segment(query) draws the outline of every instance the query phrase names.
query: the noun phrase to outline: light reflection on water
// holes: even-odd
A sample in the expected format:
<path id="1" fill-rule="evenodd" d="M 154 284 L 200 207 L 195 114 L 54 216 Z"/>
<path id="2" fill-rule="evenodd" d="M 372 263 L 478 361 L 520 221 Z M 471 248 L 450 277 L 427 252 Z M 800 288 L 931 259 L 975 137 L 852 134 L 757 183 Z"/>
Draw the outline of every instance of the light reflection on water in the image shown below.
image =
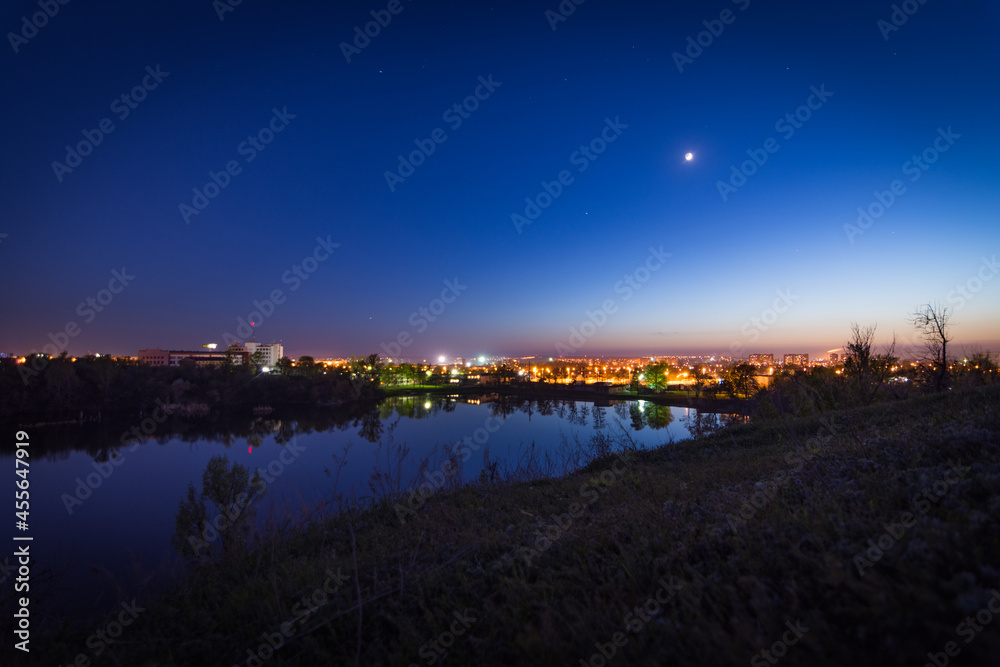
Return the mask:
<path id="1" fill-rule="evenodd" d="M 190 483 L 199 489 L 203 469 L 213 455 L 221 454 L 263 474 L 269 488 L 258 512 L 258 523 L 281 521 L 337 497 L 361 500 L 375 493 L 407 491 L 441 470 L 455 470 L 454 480 L 475 481 L 485 474 L 507 478 L 562 474 L 627 441 L 649 449 L 709 432 L 740 418 L 640 401 L 605 401 L 604 405 L 572 400 L 537 400 L 495 395 L 472 399 L 436 396 L 394 397 L 368 409 L 305 417 L 258 416 L 236 423 L 180 424 L 156 433 L 136 448 L 120 447 L 120 435 L 127 427 L 105 425 L 104 430 L 38 428 L 31 430 L 31 485 L 33 550 L 36 574 L 49 567 L 64 570 L 49 604 L 56 614 L 80 615 L 109 608 L 118 603 L 118 586 L 129 592 L 152 572 L 154 581 L 163 581 L 165 572 L 181 573 L 183 569 L 170 543 L 177 508 Z M 444 468 L 447 459 L 458 460 L 458 468 Z"/>

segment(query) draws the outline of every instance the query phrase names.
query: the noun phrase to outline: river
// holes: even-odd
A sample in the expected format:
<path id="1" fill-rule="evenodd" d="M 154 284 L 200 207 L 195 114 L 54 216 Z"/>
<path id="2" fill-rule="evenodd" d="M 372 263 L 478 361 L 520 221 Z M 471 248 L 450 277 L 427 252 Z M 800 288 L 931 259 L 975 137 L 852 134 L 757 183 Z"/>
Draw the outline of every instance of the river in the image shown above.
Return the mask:
<path id="1" fill-rule="evenodd" d="M 199 490 L 205 465 L 217 454 L 261 473 L 267 488 L 257 512 L 257 526 L 302 517 L 310 508 L 419 489 L 432 492 L 448 484 L 566 474 L 601 454 L 627 446 L 652 448 L 684 440 L 738 418 L 642 401 L 606 401 L 604 406 L 581 400 L 543 400 L 486 394 L 477 398 L 435 395 L 387 398 L 377 405 L 302 416 L 263 414 L 236 422 L 157 422 L 151 418 L 134 424 L 92 424 L 30 428 L 30 523 L 33 603 L 39 613 L 81 619 L 107 611 L 124 598 L 145 594 L 183 576 L 184 566 L 170 542 L 179 505 L 191 483 Z M 0 578 L 12 577 L 12 547 L 6 553 Z M 14 472 L 13 450 L 5 448 L 2 454 L 9 476 Z M 142 436 L 136 440 L 124 435 L 135 429 Z"/>

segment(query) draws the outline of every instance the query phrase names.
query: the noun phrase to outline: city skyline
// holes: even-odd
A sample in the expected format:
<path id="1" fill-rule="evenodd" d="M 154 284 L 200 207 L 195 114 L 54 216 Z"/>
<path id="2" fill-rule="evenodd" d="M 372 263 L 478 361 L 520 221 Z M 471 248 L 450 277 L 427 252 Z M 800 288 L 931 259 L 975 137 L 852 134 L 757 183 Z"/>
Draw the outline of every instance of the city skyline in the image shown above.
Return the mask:
<path id="1" fill-rule="evenodd" d="M 336 6 L 254 3 L 138 6 L 116 1 L 98 7 L 63 5 L 37 20 L 40 4 L 31 0 L 0 11 L 9 62 L 0 78 L 9 92 L 0 230 L 0 280 L 13 287 L 0 304 L 0 349 L 21 355 L 53 345 L 76 357 L 91 352 L 133 356 L 141 348 L 194 349 L 205 343 L 249 339 L 244 323 L 255 320 L 257 340 L 285 340 L 288 356 L 380 355 L 431 359 L 442 355 L 649 356 L 668 354 L 822 353 L 847 341 L 852 323 L 878 325 L 877 340 L 916 340 L 906 317 L 925 302 L 953 309 L 955 349 L 1000 350 L 1000 244 L 997 135 L 990 102 L 997 99 L 996 58 L 989 46 L 1000 12 L 985 0 L 956 8 L 927 2 L 898 15 L 892 4 L 850 2 L 822 8 L 736 0 L 680 9 L 642 1 L 622 4 L 523 2 L 485 8 L 461 3 L 351 2 Z"/>

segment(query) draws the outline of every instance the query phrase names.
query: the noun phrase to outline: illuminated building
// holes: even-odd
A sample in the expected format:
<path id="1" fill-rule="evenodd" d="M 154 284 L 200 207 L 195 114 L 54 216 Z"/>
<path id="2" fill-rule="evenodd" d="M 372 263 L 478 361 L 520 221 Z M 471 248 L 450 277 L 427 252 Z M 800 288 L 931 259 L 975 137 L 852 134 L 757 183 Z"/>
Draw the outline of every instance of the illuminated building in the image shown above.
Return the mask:
<path id="1" fill-rule="evenodd" d="M 765 365 L 770 366 L 774 364 L 774 354 L 749 354 L 749 363 L 755 365 L 761 366 Z"/>

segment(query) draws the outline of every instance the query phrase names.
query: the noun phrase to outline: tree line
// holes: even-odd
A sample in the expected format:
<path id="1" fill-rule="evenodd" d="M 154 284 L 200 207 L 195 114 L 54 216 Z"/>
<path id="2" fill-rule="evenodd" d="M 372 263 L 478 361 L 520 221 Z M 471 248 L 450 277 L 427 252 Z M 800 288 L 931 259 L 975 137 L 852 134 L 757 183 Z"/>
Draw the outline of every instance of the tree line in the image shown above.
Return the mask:
<path id="1" fill-rule="evenodd" d="M 170 367 L 151 367 L 126 357 L 94 355 L 73 359 L 64 353 L 56 357 L 34 353 L 18 364 L 14 359 L 4 359 L 0 365 L 0 421 L 25 420 L 49 421 L 86 419 L 95 414 L 111 412 L 135 412 L 153 409 L 158 401 L 172 405 L 199 405 L 211 410 L 262 405 L 298 405 L 302 406 L 333 405 L 382 398 L 381 365 L 376 354 L 352 359 L 344 366 L 328 367 L 309 357 L 301 357 L 297 363 L 283 357 L 272 372 L 264 372 L 259 363 L 238 364 L 228 357 L 218 366 L 200 366 L 192 362 Z"/>

